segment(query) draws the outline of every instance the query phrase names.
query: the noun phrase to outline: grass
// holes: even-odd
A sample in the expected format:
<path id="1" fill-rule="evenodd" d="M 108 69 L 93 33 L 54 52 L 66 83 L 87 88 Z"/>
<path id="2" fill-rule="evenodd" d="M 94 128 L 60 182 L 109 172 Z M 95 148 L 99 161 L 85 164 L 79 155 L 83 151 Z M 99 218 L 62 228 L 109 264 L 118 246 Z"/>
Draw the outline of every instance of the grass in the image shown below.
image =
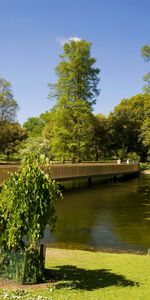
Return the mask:
<path id="1" fill-rule="evenodd" d="M 130 254 L 117 254 L 94 252 L 75 250 L 70 250 L 52 249 L 48 248 L 46 255 L 46 264 L 47 272 L 52 280 L 48 284 L 39 285 L 38 288 L 32 287 L 28 288 L 25 286 L 20 288 L 22 289 L 15 291 L 8 289 L 6 290 L 0 289 L 0 299 L 14 299 L 61 300 L 112 300 L 110 299 L 117 300 L 150 300 L 150 256 L 146 256 Z"/>

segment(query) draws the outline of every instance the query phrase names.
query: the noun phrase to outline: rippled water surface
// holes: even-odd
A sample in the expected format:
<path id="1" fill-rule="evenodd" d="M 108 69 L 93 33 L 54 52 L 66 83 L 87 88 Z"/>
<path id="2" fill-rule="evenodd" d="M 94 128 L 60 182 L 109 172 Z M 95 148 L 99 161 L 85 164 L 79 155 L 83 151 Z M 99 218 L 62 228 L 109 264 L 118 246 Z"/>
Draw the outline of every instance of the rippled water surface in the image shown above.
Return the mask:
<path id="1" fill-rule="evenodd" d="M 75 249 L 91 249 L 100 250 L 104 249 L 111 250 L 111 249 L 127 251 L 147 251 L 150 246 L 150 175 L 141 175 L 139 178 L 131 179 L 127 181 L 115 183 L 109 183 L 95 187 L 65 192 L 63 200 L 59 201 L 56 206 L 58 219 L 55 232 L 48 238 L 52 246 L 65 247 L 69 247 Z"/>

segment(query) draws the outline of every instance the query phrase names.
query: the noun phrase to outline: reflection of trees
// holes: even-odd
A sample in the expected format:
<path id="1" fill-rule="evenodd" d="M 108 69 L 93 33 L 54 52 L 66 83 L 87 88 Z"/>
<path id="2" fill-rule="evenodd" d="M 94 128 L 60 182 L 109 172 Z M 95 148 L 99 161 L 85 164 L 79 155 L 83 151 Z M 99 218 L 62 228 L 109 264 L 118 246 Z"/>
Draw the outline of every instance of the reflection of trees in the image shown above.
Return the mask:
<path id="1" fill-rule="evenodd" d="M 150 241 L 149 228 L 150 224 L 147 218 L 150 217 L 150 201 L 149 197 L 150 191 L 150 178 L 142 177 L 137 186 L 137 191 L 128 190 L 128 195 L 123 194 L 122 199 L 126 205 L 121 208 L 119 205 L 118 209 L 112 210 L 112 219 L 118 219 L 118 226 L 114 226 L 113 229 L 118 236 L 119 236 L 120 240 L 132 245 L 136 247 L 146 247 L 146 248 L 150 246 Z"/>
<path id="2" fill-rule="evenodd" d="M 146 214 L 150 206 L 142 205 L 147 202 L 146 197 L 146 193 L 147 189 L 150 182 L 150 176 L 149 181 L 145 183 L 144 179 L 136 179 L 124 182 L 113 184 L 108 184 L 91 189 L 77 190 L 65 193 L 64 199 L 57 203 L 57 210 L 58 220 L 56 228 L 55 237 L 56 242 L 76 245 L 81 244 L 86 246 L 91 245 L 107 247 L 108 246 L 117 248 L 118 247 L 130 248 L 134 247 L 135 249 L 141 246 L 146 247 L 150 246 L 149 229 L 149 222 L 143 219 L 149 214 Z M 108 243 L 108 238 L 111 241 Z"/>
<path id="3" fill-rule="evenodd" d="M 95 206 L 97 202 L 97 198 L 95 195 L 96 190 L 85 189 L 83 190 L 79 190 L 68 192 L 64 195 L 64 199 L 58 203 L 56 208 L 57 212 L 58 220 L 56 228 L 56 238 L 58 242 L 63 242 L 73 244 L 79 244 L 88 245 L 90 242 L 91 230 L 94 225 L 95 220 L 97 212 L 95 209 Z"/>

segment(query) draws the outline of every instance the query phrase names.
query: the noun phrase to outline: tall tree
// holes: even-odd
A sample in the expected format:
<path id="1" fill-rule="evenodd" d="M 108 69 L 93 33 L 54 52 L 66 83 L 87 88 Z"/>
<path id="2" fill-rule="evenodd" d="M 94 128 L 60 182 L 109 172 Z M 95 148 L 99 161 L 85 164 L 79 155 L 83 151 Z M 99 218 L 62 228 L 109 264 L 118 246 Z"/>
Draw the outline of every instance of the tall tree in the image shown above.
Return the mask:
<path id="1" fill-rule="evenodd" d="M 141 49 L 141 53 L 143 57 L 146 62 L 150 61 L 150 45 L 146 45 Z M 150 93 L 150 72 L 149 72 L 144 76 L 144 80 L 146 83 L 144 87 L 144 91 L 147 93 Z"/>
<path id="2" fill-rule="evenodd" d="M 62 156 L 66 153 L 71 156 L 73 161 L 76 159 L 79 160 L 87 157 L 87 148 L 90 144 L 93 135 L 92 110 L 100 91 L 98 87 L 100 70 L 94 66 L 96 59 L 91 57 L 90 51 L 91 47 L 91 44 L 84 40 L 75 41 L 74 40 L 64 44 L 64 51 L 62 55 L 60 55 L 61 61 L 56 68 L 56 74 L 58 78 L 56 84 L 49 84 L 50 89 L 49 98 L 56 98 L 57 102 L 53 114 L 53 124 L 51 128 L 51 141 L 55 154 L 61 151 Z"/>
<path id="3" fill-rule="evenodd" d="M 148 96 L 147 97 L 147 101 L 145 103 L 145 117 L 144 122 L 142 127 L 141 138 L 145 146 L 150 147 L 150 100 Z M 150 61 L 150 45 L 146 45 L 141 49 L 141 53 L 145 61 L 148 62 Z M 150 72 L 149 72 L 144 76 L 144 80 L 146 83 L 144 87 L 144 91 L 149 94 L 150 94 Z"/>
<path id="4" fill-rule="evenodd" d="M 5 122 L 12 122 L 15 120 L 16 114 L 18 107 L 16 100 L 15 100 L 11 89 L 11 85 L 9 82 L 2 78 L 0 78 L 0 125 L 1 125 Z"/>
<path id="5" fill-rule="evenodd" d="M 103 114 L 99 114 L 95 116 L 94 117 L 94 134 L 93 139 L 91 145 L 93 153 L 93 156 L 94 160 L 104 159 L 109 153 L 109 147 L 110 139 L 109 132 L 108 119 Z"/>
<path id="6" fill-rule="evenodd" d="M 11 88 L 11 84 L 9 82 L 2 78 L 0 78 L 0 130 L 1 128 L 0 135 L 0 152 L 1 152 L 7 155 L 8 158 L 11 153 L 15 152 L 16 147 L 21 141 L 27 137 L 26 131 L 23 129 L 21 127 L 15 120 L 16 118 L 16 114 L 18 109 L 18 105 L 15 99 Z"/>

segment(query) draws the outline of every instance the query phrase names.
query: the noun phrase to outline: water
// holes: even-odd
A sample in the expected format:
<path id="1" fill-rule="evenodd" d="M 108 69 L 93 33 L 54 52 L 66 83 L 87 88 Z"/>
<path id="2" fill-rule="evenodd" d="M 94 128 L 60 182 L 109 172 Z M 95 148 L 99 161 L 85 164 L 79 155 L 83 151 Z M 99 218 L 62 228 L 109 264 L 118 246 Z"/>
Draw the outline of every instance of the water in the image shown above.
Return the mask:
<path id="1" fill-rule="evenodd" d="M 127 181 L 115 183 L 110 183 L 89 188 L 65 192 L 64 199 L 58 202 L 56 207 L 58 219 L 56 229 L 54 233 L 48 237 L 51 246 L 63 247 L 67 248 L 78 249 L 105 250 L 109 251 L 113 250 L 118 251 L 130 251 L 147 252 L 150 247 L 150 175 L 141 175 L 139 178 L 131 179 Z"/>

